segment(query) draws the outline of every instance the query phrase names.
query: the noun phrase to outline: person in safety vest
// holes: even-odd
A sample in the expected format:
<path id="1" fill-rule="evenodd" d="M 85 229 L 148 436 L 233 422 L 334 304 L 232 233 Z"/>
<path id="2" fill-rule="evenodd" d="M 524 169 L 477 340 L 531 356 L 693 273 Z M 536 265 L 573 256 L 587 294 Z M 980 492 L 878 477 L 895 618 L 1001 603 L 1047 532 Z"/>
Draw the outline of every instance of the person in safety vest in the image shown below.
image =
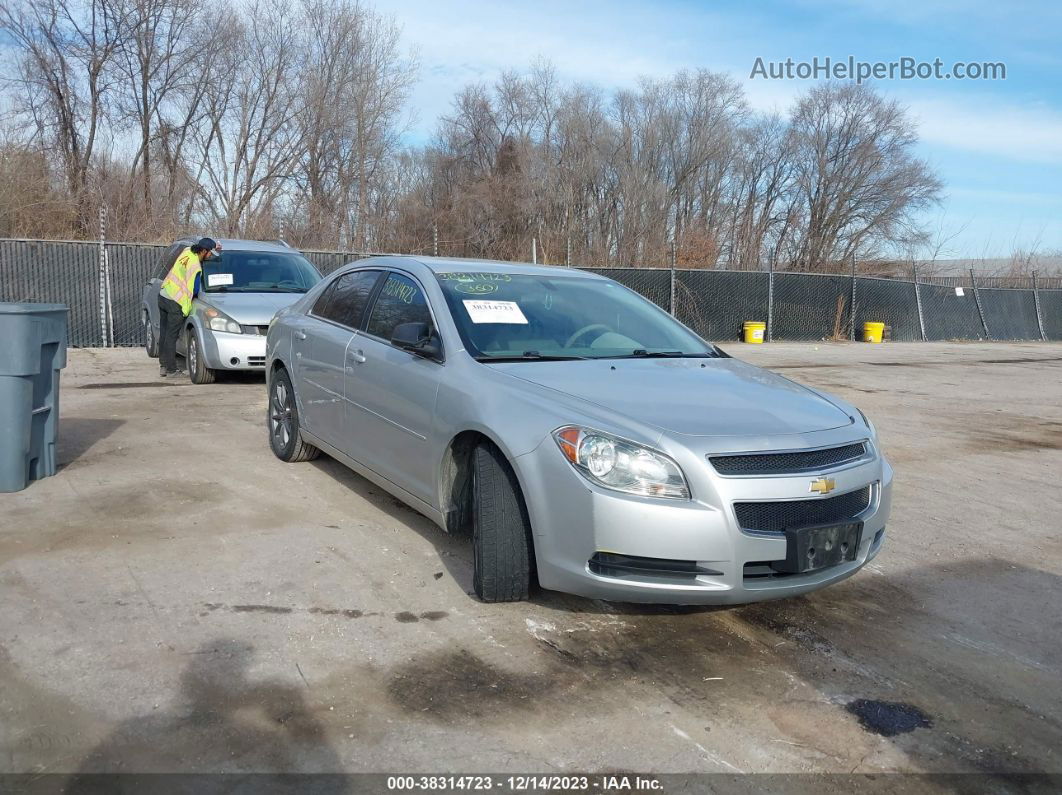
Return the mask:
<path id="1" fill-rule="evenodd" d="M 165 377 L 183 374 L 184 370 L 178 369 L 176 357 L 176 344 L 185 320 L 193 312 L 193 299 L 198 295 L 201 284 L 202 263 L 211 257 L 218 246 L 211 238 L 203 238 L 180 254 L 162 282 L 158 300 L 160 316 L 160 376 Z"/>

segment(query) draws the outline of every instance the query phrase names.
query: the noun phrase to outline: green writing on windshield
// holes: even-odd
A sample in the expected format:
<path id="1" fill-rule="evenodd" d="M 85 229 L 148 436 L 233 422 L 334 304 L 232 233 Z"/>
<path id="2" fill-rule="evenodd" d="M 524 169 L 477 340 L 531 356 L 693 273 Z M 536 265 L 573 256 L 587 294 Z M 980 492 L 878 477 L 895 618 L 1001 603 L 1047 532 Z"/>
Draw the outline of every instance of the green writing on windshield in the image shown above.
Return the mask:
<path id="1" fill-rule="evenodd" d="M 507 282 L 511 281 L 511 276 L 507 274 L 482 272 L 449 272 L 437 274 L 438 279 L 442 281 L 453 281 L 465 283 L 484 282 Z"/>

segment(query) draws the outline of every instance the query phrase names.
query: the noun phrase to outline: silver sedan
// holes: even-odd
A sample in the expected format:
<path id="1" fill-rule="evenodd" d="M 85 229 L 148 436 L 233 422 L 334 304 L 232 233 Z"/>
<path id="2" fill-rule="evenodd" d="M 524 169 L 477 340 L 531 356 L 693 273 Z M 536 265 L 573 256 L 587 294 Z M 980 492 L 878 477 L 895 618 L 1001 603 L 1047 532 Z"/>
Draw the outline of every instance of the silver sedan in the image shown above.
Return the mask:
<path id="1" fill-rule="evenodd" d="M 890 507 L 892 470 L 880 452 L 874 427 L 858 408 L 727 355 L 635 293 L 605 277 L 567 269 L 449 259 L 384 257 L 352 262 L 275 316 L 267 340 L 269 442 L 277 457 L 294 463 L 326 452 L 453 533 L 471 534 L 475 593 L 485 601 L 522 600 L 536 586 L 618 601 L 695 604 L 742 603 L 805 593 L 849 577 L 880 552 Z"/>

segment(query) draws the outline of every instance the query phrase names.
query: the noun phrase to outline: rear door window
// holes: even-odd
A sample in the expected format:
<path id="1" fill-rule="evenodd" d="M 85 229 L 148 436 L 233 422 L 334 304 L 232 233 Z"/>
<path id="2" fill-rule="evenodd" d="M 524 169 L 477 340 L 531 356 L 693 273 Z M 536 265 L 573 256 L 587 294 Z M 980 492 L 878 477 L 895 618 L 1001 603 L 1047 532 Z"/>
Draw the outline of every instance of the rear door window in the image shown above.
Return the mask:
<path id="1" fill-rule="evenodd" d="M 403 275 L 390 273 L 373 306 L 367 328 L 368 333 L 390 342 L 395 327 L 404 323 L 421 322 L 431 325 L 432 321 L 430 311 L 422 288 L 413 280 Z"/>
<path id="2" fill-rule="evenodd" d="M 353 329 L 359 329 L 364 311 L 382 271 L 376 270 L 362 270 L 343 274 L 331 284 L 317 301 L 312 311 L 315 315 Z"/>

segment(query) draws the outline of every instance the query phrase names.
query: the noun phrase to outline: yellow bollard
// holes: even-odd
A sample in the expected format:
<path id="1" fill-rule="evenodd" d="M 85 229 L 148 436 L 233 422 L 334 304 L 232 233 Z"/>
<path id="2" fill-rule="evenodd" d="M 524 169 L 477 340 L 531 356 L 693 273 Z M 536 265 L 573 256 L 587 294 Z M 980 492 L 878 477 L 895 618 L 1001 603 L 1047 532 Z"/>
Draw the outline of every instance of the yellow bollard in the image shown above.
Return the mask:
<path id="1" fill-rule="evenodd" d="M 870 343 L 882 343 L 885 324 L 882 322 L 864 322 L 864 341 Z"/>
<path id="2" fill-rule="evenodd" d="M 766 325 L 764 322 L 754 321 L 745 321 L 743 325 L 743 338 L 745 343 L 756 344 L 762 344 L 764 341 Z"/>

